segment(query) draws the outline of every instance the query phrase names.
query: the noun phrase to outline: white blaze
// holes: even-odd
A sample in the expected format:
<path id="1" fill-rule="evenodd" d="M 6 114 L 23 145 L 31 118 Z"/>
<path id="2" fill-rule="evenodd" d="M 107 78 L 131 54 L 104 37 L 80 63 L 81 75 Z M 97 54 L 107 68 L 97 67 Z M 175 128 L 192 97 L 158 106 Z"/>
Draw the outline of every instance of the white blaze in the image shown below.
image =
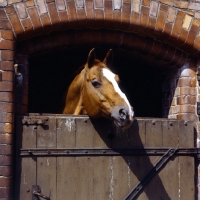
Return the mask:
<path id="1" fill-rule="evenodd" d="M 130 117 L 133 117 L 133 112 L 129 102 L 126 96 L 120 89 L 116 80 L 115 79 L 115 74 L 113 73 L 109 70 L 105 68 L 103 68 L 102 71 L 104 76 L 111 82 L 113 86 L 115 91 L 123 98 L 127 105 L 129 109 L 129 113 Z"/>

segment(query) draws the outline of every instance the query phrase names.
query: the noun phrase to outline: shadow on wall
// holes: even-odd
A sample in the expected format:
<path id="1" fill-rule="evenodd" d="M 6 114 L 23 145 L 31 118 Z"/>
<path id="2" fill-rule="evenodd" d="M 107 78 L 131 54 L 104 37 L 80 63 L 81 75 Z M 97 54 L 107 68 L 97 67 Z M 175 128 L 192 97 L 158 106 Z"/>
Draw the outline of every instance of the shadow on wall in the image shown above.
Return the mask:
<path id="1" fill-rule="evenodd" d="M 30 65 L 29 78 L 29 112 L 50 113 L 61 113 L 62 107 L 62 100 L 66 91 L 66 90 L 76 74 L 76 70 L 86 62 L 87 56 L 91 48 L 72 48 L 61 51 L 58 51 L 31 57 L 29 61 Z M 150 66 L 147 61 L 142 60 L 129 56 L 126 52 L 119 49 L 114 49 L 114 62 L 112 70 L 120 76 L 122 92 L 124 91 L 135 111 L 136 117 L 162 117 L 162 80 L 161 71 Z M 107 52 L 108 48 L 102 48 L 98 47 L 96 50 L 97 58 L 102 60 Z"/>

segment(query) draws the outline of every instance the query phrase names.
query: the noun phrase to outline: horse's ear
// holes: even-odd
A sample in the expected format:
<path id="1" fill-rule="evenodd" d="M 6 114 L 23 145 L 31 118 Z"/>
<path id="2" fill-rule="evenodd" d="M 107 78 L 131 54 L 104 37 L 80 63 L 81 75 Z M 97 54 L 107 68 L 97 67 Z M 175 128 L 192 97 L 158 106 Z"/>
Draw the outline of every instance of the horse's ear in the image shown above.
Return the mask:
<path id="1" fill-rule="evenodd" d="M 89 52 L 87 60 L 87 64 L 88 68 L 90 68 L 94 65 L 95 57 L 96 59 L 95 49 L 94 48 Z"/>
<path id="2" fill-rule="evenodd" d="M 106 56 L 103 61 L 106 65 L 106 66 L 111 67 L 113 62 L 113 50 L 111 49 L 107 52 Z"/>

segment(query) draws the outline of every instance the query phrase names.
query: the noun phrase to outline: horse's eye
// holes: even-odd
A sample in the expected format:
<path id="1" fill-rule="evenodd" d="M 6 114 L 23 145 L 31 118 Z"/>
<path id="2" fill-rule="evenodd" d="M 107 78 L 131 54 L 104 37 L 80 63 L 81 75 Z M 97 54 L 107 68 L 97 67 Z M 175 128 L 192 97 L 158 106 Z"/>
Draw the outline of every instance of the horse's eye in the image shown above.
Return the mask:
<path id="1" fill-rule="evenodd" d="M 102 85 L 96 80 L 93 80 L 91 81 L 92 85 L 96 88 L 98 88 Z"/>

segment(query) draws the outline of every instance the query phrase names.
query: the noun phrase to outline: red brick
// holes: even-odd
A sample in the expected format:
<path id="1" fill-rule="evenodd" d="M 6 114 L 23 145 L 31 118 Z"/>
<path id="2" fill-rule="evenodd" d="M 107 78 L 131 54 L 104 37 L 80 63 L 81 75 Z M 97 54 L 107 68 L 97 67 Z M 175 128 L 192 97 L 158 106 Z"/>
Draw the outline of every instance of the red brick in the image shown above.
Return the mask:
<path id="1" fill-rule="evenodd" d="M 129 48 L 131 43 L 131 38 L 132 34 L 127 32 L 124 32 L 123 37 L 121 44 L 121 47 L 124 48 Z"/>
<path id="2" fill-rule="evenodd" d="M 196 87 L 181 87 L 180 90 L 180 95 L 196 95 Z"/>
<path id="3" fill-rule="evenodd" d="M 13 81 L 13 76 L 14 76 L 13 72 L 8 71 L 4 71 L 2 74 L 2 80 L 5 81 Z"/>
<path id="4" fill-rule="evenodd" d="M 149 55 L 156 56 L 157 56 L 161 49 L 162 43 L 157 41 L 154 41 L 153 47 L 152 50 Z"/>
<path id="5" fill-rule="evenodd" d="M 93 27 L 95 22 L 94 11 L 94 7 L 93 0 L 86 0 L 85 2 L 86 6 L 87 18 L 87 27 Z M 105 16 L 107 12 L 106 9 L 106 7 L 105 9 Z M 107 4 L 105 1 L 105 3 L 105 7 Z"/>
<path id="6" fill-rule="evenodd" d="M 160 60 L 162 60 L 165 56 L 169 47 L 169 45 L 162 43 L 161 49 L 159 53 L 156 57 L 157 58 Z"/>
<path id="7" fill-rule="evenodd" d="M 177 103 L 178 105 L 189 104 L 196 105 L 196 101 L 197 102 L 196 96 L 184 95 L 182 96 L 177 97 Z"/>
<path id="8" fill-rule="evenodd" d="M 138 32 L 137 31 L 139 26 L 138 27 L 139 21 L 139 14 L 137 13 L 132 12 L 131 17 L 131 23 L 129 27 L 129 30 L 134 31 Z"/>
<path id="9" fill-rule="evenodd" d="M 113 22 L 112 27 L 118 29 L 121 25 L 121 10 L 114 10 L 113 13 Z"/>
<path id="10" fill-rule="evenodd" d="M 64 12 L 60 12 L 58 13 L 61 21 L 61 25 L 60 29 L 62 30 L 66 30 L 69 26 L 69 21 L 68 16 L 66 11 L 62 11 Z"/>
<path id="11" fill-rule="evenodd" d="M 190 87 L 196 87 L 196 79 L 194 78 L 180 78 L 178 81 L 178 86 L 181 87 L 187 87 L 185 86 Z"/>
<path id="12" fill-rule="evenodd" d="M 50 3 L 55 2 L 55 0 L 46 0 L 46 3 Z"/>
<path id="13" fill-rule="evenodd" d="M 165 61 L 170 62 L 173 58 L 175 54 L 176 50 L 174 47 L 170 46 L 169 45 L 167 53 L 164 58 Z"/>
<path id="14" fill-rule="evenodd" d="M 13 123 L 13 114 L 11 113 L 1 112 L 0 115 L 0 120 L 1 124 L 2 122 L 7 123 Z M 1 141 L 0 142 L 2 145 Z"/>
<path id="15" fill-rule="evenodd" d="M 10 177 L 0 177 L 0 187 L 11 187 L 12 185 L 12 178 Z"/>
<path id="16" fill-rule="evenodd" d="M 103 1 L 101 0 L 94 0 L 95 4 L 95 7 L 98 8 L 103 8 Z"/>
<path id="17" fill-rule="evenodd" d="M 32 24 L 30 19 L 28 18 L 26 19 L 21 21 L 21 22 L 23 26 L 25 31 L 26 37 L 30 37 L 34 36 L 34 33 Z"/>
<path id="18" fill-rule="evenodd" d="M 150 11 L 150 15 L 153 15 L 151 16 L 156 17 L 157 16 L 158 8 L 159 5 L 158 2 L 155 1 L 151 1 Z"/>
<path id="19" fill-rule="evenodd" d="M 0 19 L 7 19 L 7 17 L 5 13 L 4 9 L 0 9 Z"/>
<path id="20" fill-rule="evenodd" d="M 0 166 L 0 176 L 2 176 L 7 177 L 12 176 L 12 171 L 10 166 Z M 8 134 L 0 134 L 0 139 L 1 137 L 1 135 L 8 135 Z M 10 135 L 12 134 L 9 134 L 9 136 Z"/>
<path id="21" fill-rule="evenodd" d="M 1 83 L 0 81 L 0 91 L 5 92 L 12 92 L 13 90 L 13 82 L 6 81 L 2 81 Z"/>
<path id="22" fill-rule="evenodd" d="M 36 33 L 37 34 L 43 33 L 42 32 L 42 24 L 40 22 L 39 16 L 36 8 L 35 7 L 28 9 L 28 10 L 33 26 Z"/>
<path id="23" fill-rule="evenodd" d="M 103 27 L 104 18 L 104 14 L 103 10 L 97 9 L 95 11 L 95 19 L 96 19 L 95 23 L 95 27 Z"/>
<path id="24" fill-rule="evenodd" d="M 14 67 L 14 63 L 11 61 L 0 61 L 0 69 L 3 70 L 11 70 L 11 72 L 14 68 L 13 65 Z"/>
<path id="25" fill-rule="evenodd" d="M 161 12 L 161 10 L 158 14 L 156 28 L 155 29 L 160 32 L 162 32 L 164 28 L 166 17 L 166 13 L 165 12 Z"/>
<path id="26" fill-rule="evenodd" d="M 14 52 L 13 51 L 3 50 L 1 52 L 1 57 L 2 61 L 9 61 L 14 60 Z"/>
<path id="27" fill-rule="evenodd" d="M 0 91 L 0 101 L 7 102 L 13 102 L 14 96 L 13 98 L 13 93 L 11 92 L 6 92 Z"/>
<path id="28" fill-rule="evenodd" d="M 28 72 L 26 64 L 27 66 L 29 63 L 28 59 L 29 59 L 27 55 L 16 55 L 15 59 L 17 64 L 19 65 L 18 68 L 19 71 L 21 72 L 21 70 L 25 70 L 21 73 L 25 74 L 27 74 L 27 70 Z M 21 64 L 23 65 L 20 65 Z"/>
<path id="29" fill-rule="evenodd" d="M 28 0 L 25 2 L 26 6 L 27 7 L 31 7 L 35 5 L 35 4 L 34 0 Z"/>
<path id="30" fill-rule="evenodd" d="M 16 94 L 21 94 L 28 95 L 28 86 L 24 85 L 20 87 L 16 87 L 15 90 Z"/>
<path id="31" fill-rule="evenodd" d="M 12 188 L 10 187 L 2 187 L 4 188 L 0 188 L 0 196 L 1 200 L 10 200 L 12 196 Z M 4 198 L 6 199 L 3 199 Z M 10 199 L 7 199 L 8 198 Z"/>
<path id="32" fill-rule="evenodd" d="M 76 39 L 77 44 L 86 46 L 92 44 L 92 38 L 93 40 L 91 33 L 88 31 L 86 30 L 82 31 L 84 30 L 77 31 L 79 30 L 75 31 Z"/>
<path id="33" fill-rule="evenodd" d="M 14 50 L 15 44 L 13 41 L 7 40 L 1 40 L 0 43 L 0 49 L 9 50 Z"/>
<path id="34" fill-rule="evenodd" d="M 192 25 L 190 30 L 188 34 L 188 36 L 186 42 L 182 48 L 187 51 L 188 50 L 188 46 L 193 46 L 194 41 L 199 30 L 198 27 L 197 27 L 193 25 Z"/>
<path id="35" fill-rule="evenodd" d="M 149 54 L 151 51 L 153 47 L 154 40 L 150 39 L 151 38 L 146 38 L 146 42 L 145 47 L 143 51 L 145 54 Z"/>
<path id="36" fill-rule="evenodd" d="M 0 83 L 0 91 L 5 92 L 12 92 L 13 90 L 13 84 L 15 83 L 7 81 L 3 81 L 1 82 Z"/>
<path id="37" fill-rule="evenodd" d="M 147 27 L 148 20 L 149 16 L 149 8 L 145 7 L 142 6 L 141 11 L 140 21 L 140 25 L 138 31 L 138 32 L 143 34 L 145 35 L 148 33 L 145 31 L 145 27 Z"/>
<path id="38" fill-rule="evenodd" d="M 149 30 L 148 31 L 149 35 L 154 35 L 154 30 L 156 26 L 156 18 L 150 16 L 149 18 L 148 25 Z"/>
<path id="39" fill-rule="evenodd" d="M 168 6 L 164 4 L 160 4 L 160 10 L 161 10 L 167 13 L 168 11 L 169 6 L 168 8 Z"/>
<path id="40" fill-rule="evenodd" d="M 180 47 L 181 46 L 185 43 L 186 40 L 188 35 L 188 31 L 184 29 L 181 29 L 181 30 L 178 40 L 176 44 L 176 46 Z"/>
<path id="41" fill-rule="evenodd" d="M 58 30 L 60 27 L 60 20 L 58 16 L 58 14 L 55 3 L 51 3 L 53 4 L 48 4 L 48 8 L 51 21 L 53 29 L 54 30 Z"/>
<path id="42" fill-rule="evenodd" d="M 76 27 L 77 25 L 77 17 L 76 13 L 75 9 L 76 11 L 75 5 L 73 1 L 69 1 L 71 2 L 66 2 L 68 13 L 69 18 L 70 22 L 73 22 L 73 27 Z"/>
<path id="43" fill-rule="evenodd" d="M 43 26 L 44 29 L 44 33 L 48 33 L 51 32 L 52 28 L 52 25 L 48 14 L 44 14 L 40 16 Z"/>
<path id="44" fill-rule="evenodd" d="M 43 0 L 38 0 L 36 1 L 38 6 L 39 12 L 41 14 L 47 13 L 47 9 L 45 3 L 45 1 Z"/>
<path id="45" fill-rule="evenodd" d="M 142 5 L 147 6 L 149 7 L 150 5 L 150 0 L 142 0 Z"/>
<path id="46" fill-rule="evenodd" d="M 196 37 L 194 41 L 194 45 L 193 45 L 195 49 L 199 50 L 200 48 L 200 37 Z"/>
<path id="47" fill-rule="evenodd" d="M 172 36 L 176 38 L 177 38 L 181 30 L 181 28 L 185 14 L 182 12 L 178 11 L 176 21 L 175 19 L 174 27 L 172 32 Z"/>
<path id="48" fill-rule="evenodd" d="M 13 124 L 9 123 L 0 123 L 0 133 L 12 133 L 13 131 Z M 0 158 L 1 159 L 1 155 Z M 1 163 L 1 160 L 0 161 Z"/>
<path id="49" fill-rule="evenodd" d="M 10 30 L 11 28 L 10 22 L 6 19 L 0 19 L 0 28 L 2 29 L 6 29 Z"/>
<path id="50" fill-rule="evenodd" d="M 12 145 L 8 145 L 2 144 L 0 141 L 0 155 L 12 155 Z"/>
<path id="51" fill-rule="evenodd" d="M 1 102 L 0 103 L 0 108 L 1 112 L 13 112 L 13 103 Z"/>
<path id="52" fill-rule="evenodd" d="M 14 14 L 9 15 L 9 18 L 12 24 L 15 34 L 19 37 L 19 34 L 22 34 L 23 36 L 24 32 L 24 31 L 22 27 L 17 14 L 16 13 L 12 13 Z"/>
<path id="53" fill-rule="evenodd" d="M 78 9 L 77 11 L 78 23 L 79 27 L 85 27 L 85 26 L 87 22 L 86 14 L 84 9 Z"/>
<path id="54" fill-rule="evenodd" d="M 123 29 L 128 29 L 130 25 L 130 20 L 131 8 L 131 4 L 129 3 L 123 3 L 122 14 L 122 23 L 120 28 Z"/>
<path id="55" fill-rule="evenodd" d="M 15 9 L 13 5 L 9 6 L 8 5 L 5 9 L 6 13 L 8 14 L 15 13 Z"/>
<path id="56" fill-rule="evenodd" d="M 0 30 L 0 37 L 6 40 L 14 40 L 14 35 L 12 31 L 6 30 Z"/>
<path id="57" fill-rule="evenodd" d="M 104 5 L 105 20 L 104 24 L 106 27 L 110 27 L 112 23 L 112 18 L 113 20 L 112 16 L 113 18 L 112 10 L 113 12 L 112 7 L 112 1 L 106 0 L 105 0 Z"/>

